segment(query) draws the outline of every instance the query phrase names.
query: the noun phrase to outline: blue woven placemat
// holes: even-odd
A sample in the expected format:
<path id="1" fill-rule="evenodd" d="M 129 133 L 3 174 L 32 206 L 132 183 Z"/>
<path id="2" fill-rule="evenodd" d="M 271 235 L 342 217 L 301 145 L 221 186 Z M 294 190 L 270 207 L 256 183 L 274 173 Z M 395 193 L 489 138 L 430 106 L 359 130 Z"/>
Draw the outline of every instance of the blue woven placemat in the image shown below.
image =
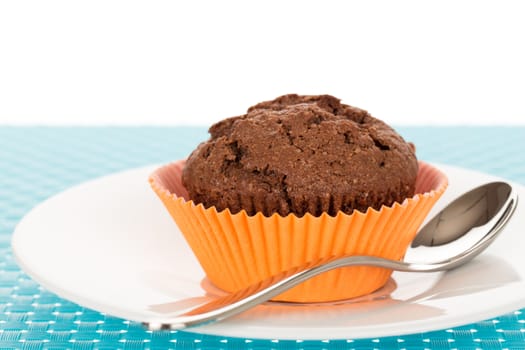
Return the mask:
<path id="1" fill-rule="evenodd" d="M 116 128 L 0 127 L 0 349 L 262 349 L 437 349 L 525 349 L 525 309 L 456 328 L 405 336 L 370 339 L 353 339 L 350 333 L 347 339 L 307 341 L 245 339 L 203 335 L 183 331 L 155 332 L 146 331 L 138 324 L 99 313 L 62 299 L 44 289 L 22 272 L 13 259 L 10 247 L 10 237 L 18 221 L 39 202 L 71 186 L 102 175 L 126 169 L 183 158 L 201 141 L 207 138 L 206 128 L 146 127 Z M 419 158 L 429 161 L 456 165 L 496 175 L 525 184 L 525 127 L 441 127 L 437 128 L 405 127 L 398 129 L 405 137 L 417 145 Z"/>

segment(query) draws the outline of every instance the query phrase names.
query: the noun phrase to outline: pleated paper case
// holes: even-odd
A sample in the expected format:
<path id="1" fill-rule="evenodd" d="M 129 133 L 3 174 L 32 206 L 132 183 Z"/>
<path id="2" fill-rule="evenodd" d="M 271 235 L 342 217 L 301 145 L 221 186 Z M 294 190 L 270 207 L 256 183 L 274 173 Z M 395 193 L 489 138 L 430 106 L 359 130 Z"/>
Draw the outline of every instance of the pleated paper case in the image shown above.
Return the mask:
<path id="1" fill-rule="evenodd" d="M 355 211 L 350 215 L 340 212 L 333 217 L 325 213 L 317 217 L 309 214 L 299 217 L 293 214 L 284 217 L 277 214 L 267 217 L 259 213 L 250 217 L 244 210 L 232 215 L 228 209 L 219 212 L 213 207 L 207 208 L 190 200 L 180 178 L 184 164 L 183 159 L 160 168 L 150 176 L 150 184 L 175 221 L 197 258 L 210 281 L 217 287 L 228 292 L 236 291 L 275 274 L 300 265 L 327 257 L 350 254 L 376 256 L 398 260 L 402 259 L 410 243 L 430 210 L 447 187 L 447 178 L 441 171 L 427 163 L 420 162 L 416 185 L 416 195 L 390 207 L 383 206 L 380 210 L 368 209 L 366 213 Z M 297 302 L 322 302 L 342 300 L 357 297 L 374 292 L 386 284 L 393 271 L 382 268 L 360 266 L 340 268 L 324 273 L 305 282 L 278 296 L 274 300 Z"/>

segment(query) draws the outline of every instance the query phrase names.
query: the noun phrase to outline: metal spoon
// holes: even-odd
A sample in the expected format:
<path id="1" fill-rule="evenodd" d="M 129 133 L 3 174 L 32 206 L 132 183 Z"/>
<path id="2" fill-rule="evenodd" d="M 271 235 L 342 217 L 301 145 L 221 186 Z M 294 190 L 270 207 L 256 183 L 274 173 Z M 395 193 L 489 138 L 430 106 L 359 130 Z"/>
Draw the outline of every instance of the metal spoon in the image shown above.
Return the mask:
<path id="1" fill-rule="evenodd" d="M 488 247 L 494 240 L 511 217 L 517 205 L 518 195 L 508 183 L 500 182 L 492 182 L 476 188 L 460 196 L 441 211 L 420 230 L 407 251 L 408 261 L 397 261 L 371 256 L 333 256 L 282 272 L 239 291 L 213 300 L 182 314 L 155 322 L 144 323 L 150 330 L 167 329 L 180 329 L 222 320 L 254 307 L 319 274 L 340 267 L 363 265 L 381 267 L 404 272 L 432 272 L 453 269 L 468 262 Z"/>

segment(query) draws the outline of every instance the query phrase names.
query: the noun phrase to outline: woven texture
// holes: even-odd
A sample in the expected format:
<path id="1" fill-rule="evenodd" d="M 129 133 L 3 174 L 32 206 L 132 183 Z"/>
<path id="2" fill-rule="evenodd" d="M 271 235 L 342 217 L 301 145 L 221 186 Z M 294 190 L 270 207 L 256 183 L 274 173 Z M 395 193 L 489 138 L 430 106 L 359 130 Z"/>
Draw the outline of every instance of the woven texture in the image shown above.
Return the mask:
<path id="1" fill-rule="evenodd" d="M 210 336 L 180 331 L 162 332 L 146 332 L 141 325 L 105 315 L 62 299 L 44 289 L 22 272 L 13 259 L 10 246 L 10 237 L 18 221 L 39 202 L 71 186 L 99 176 L 126 169 L 183 158 L 201 141 L 207 138 L 206 128 L 159 128 L 147 127 L 125 128 L 26 128 L 0 127 L 0 349 L 234 349 L 445 349 L 525 349 L 525 308 L 490 320 L 485 320 L 455 328 L 406 336 L 371 339 L 346 339 L 313 341 L 268 339 L 262 340 Z M 417 144 L 418 157 L 427 161 L 456 165 L 496 175 L 525 185 L 525 165 L 523 153 L 525 146 L 525 128 L 498 128 L 478 127 L 438 128 L 398 128 L 405 138 Z"/>

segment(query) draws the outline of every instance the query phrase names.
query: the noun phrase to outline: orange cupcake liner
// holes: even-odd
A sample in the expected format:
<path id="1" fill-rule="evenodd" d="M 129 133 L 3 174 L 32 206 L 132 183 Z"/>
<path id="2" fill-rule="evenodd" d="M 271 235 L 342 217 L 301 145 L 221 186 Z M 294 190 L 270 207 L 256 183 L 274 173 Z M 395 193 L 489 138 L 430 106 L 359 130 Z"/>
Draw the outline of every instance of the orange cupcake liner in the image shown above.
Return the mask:
<path id="1" fill-rule="evenodd" d="M 297 266 L 326 257 L 351 254 L 376 256 L 398 260 L 402 259 L 410 243 L 430 210 L 448 186 L 447 177 L 435 167 L 420 161 L 416 185 L 416 196 L 389 207 L 383 206 L 380 210 L 368 209 L 366 213 L 355 211 L 350 215 L 340 212 L 334 217 L 325 213 L 319 216 L 308 214 L 301 217 L 291 214 L 284 217 L 277 214 L 267 217 L 259 213 L 250 217 L 244 210 L 233 215 L 228 209 L 218 212 L 215 207 L 206 208 L 201 204 L 196 204 L 188 198 L 188 194 L 181 181 L 181 176 L 185 161 L 181 160 L 159 168 L 148 179 L 153 189 L 162 201 L 178 226 L 211 282 L 221 289 L 230 292 L 239 290 L 270 276 Z M 353 298 L 371 293 L 385 285 L 393 271 L 387 269 L 364 266 L 337 268 L 315 277 L 277 296 L 274 300 L 297 302 L 324 302 Z"/>

